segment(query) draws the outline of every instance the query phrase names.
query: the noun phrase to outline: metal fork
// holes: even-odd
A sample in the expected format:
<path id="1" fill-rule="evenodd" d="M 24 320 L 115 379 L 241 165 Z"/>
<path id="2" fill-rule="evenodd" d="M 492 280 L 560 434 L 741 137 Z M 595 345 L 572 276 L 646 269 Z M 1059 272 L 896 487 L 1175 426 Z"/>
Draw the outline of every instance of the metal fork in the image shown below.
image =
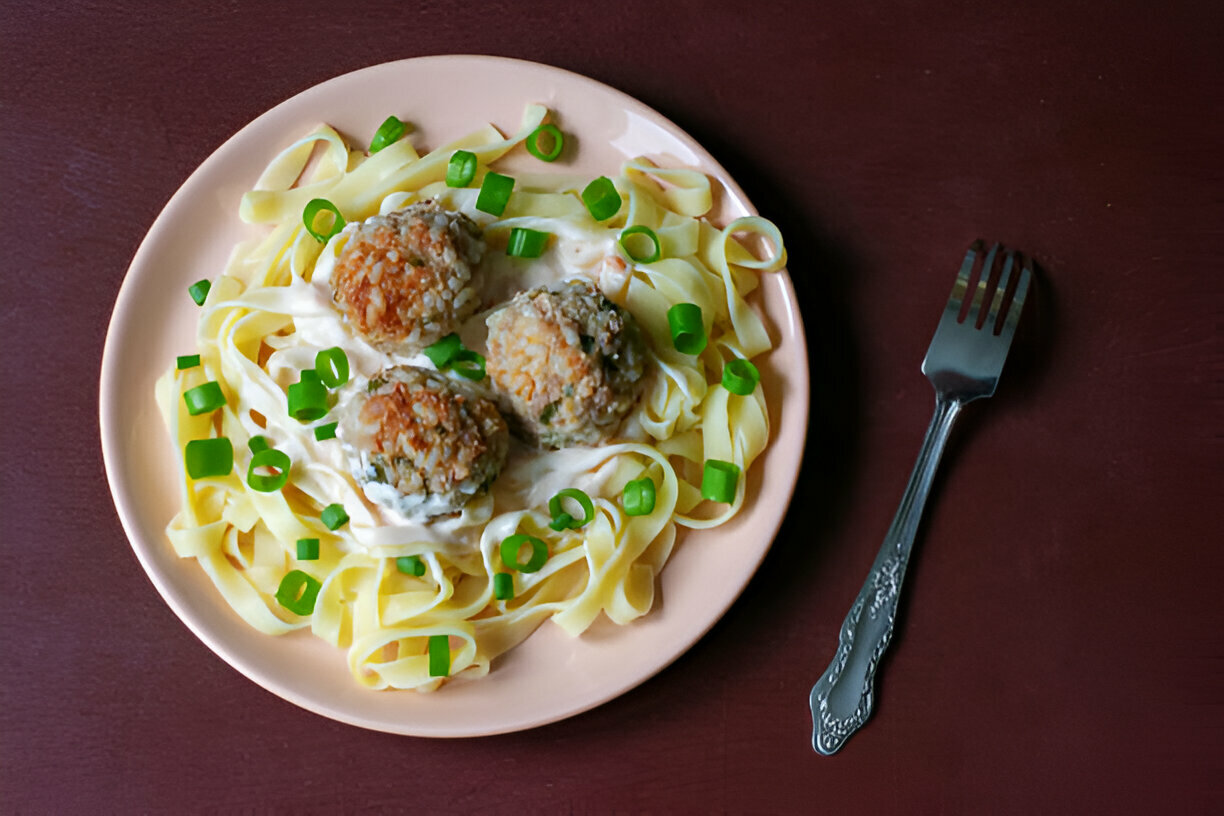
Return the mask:
<path id="1" fill-rule="evenodd" d="M 972 400 L 993 395 L 1017 326 L 1032 277 L 1031 262 L 1005 250 L 997 284 L 988 292 L 1000 247 L 996 243 L 985 257 L 966 317 L 960 319 L 971 276 L 985 245 L 979 240 L 970 246 L 921 368 L 936 390 L 936 408 L 899 507 L 870 572 L 840 630 L 838 651 L 829 667 L 811 690 L 810 703 L 813 720 L 813 747 L 825 756 L 835 753 L 872 713 L 874 673 L 892 635 L 901 583 L 932 482 L 952 426 L 963 406 Z M 1004 304 L 1015 266 L 1021 267 L 1010 302 Z"/>

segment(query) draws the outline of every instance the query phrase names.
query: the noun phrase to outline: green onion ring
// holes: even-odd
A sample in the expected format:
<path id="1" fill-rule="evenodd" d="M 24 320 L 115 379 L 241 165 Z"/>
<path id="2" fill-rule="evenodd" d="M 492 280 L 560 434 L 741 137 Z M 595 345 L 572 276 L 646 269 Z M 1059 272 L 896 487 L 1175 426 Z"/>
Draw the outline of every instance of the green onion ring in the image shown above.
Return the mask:
<path id="1" fill-rule="evenodd" d="M 456 150 L 449 160 L 446 177 L 446 186 L 454 188 L 466 187 L 475 177 L 478 167 L 478 159 L 474 153 L 464 150 Z"/>
<path id="2" fill-rule="evenodd" d="M 540 160 L 547 162 L 551 162 L 557 159 L 562 151 L 564 143 L 563 133 L 553 124 L 549 123 L 536 128 L 527 138 L 525 144 L 526 148 L 531 155 Z M 553 149 L 545 154 L 539 147 L 538 141 L 541 135 L 550 135 L 553 140 Z"/>
<path id="3" fill-rule="evenodd" d="M 514 584 L 512 574 L 505 572 L 498 572 L 494 574 L 493 583 L 493 594 L 496 599 L 501 600 L 511 600 L 514 596 Z"/>
<path id="4" fill-rule="evenodd" d="M 267 438 L 261 435 L 257 435 L 251 437 L 248 441 L 248 447 L 252 453 L 257 453 L 270 447 Z"/>
<path id="5" fill-rule="evenodd" d="M 338 423 L 334 422 L 318 426 L 314 428 L 314 436 L 317 441 L 323 441 L 335 438 Z"/>
<path id="6" fill-rule="evenodd" d="M 376 132 L 370 144 L 369 153 L 372 155 L 402 138 L 406 130 L 406 124 L 393 115 L 387 118 L 380 126 Z"/>
<path id="7" fill-rule="evenodd" d="M 317 372 L 311 369 L 303 369 L 300 382 L 290 385 L 287 392 L 287 413 L 293 418 L 303 422 L 313 421 L 322 418 L 327 412 L 327 392 Z"/>
<path id="8" fill-rule="evenodd" d="M 662 252 L 661 243 L 656 233 L 651 229 L 643 225 L 636 225 L 624 229 L 620 234 L 618 242 L 627 255 L 635 262 L 643 264 L 650 264 L 659 260 Z M 643 235 L 651 242 L 653 247 L 650 253 L 640 256 L 635 254 L 629 247 L 628 239 L 635 235 Z"/>
<path id="9" fill-rule="evenodd" d="M 542 254 L 546 247 L 551 234 L 545 231 L 516 227 L 511 230 L 507 245 L 506 254 L 511 257 L 530 258 L 537 258 Z"/>
<path id="10" fill-rule="evenodd" d="M 398 557 L 396 560 L 396 566 L 398 571 L 404 574 L 420 577 L 424 576 L 426 569 L 425 565 L 418 555 Z"/>
<path id="11" fill-rule="evenodd" d="M 247 483 L 255 491 L 268 493 L 277 491 L 287 483 L 291 467 L 291 459 L 285 452 L 269 448 L 254 453 L 251 459 L 247 476 Z M 278 471 L 277 475 L 263 475 L 255 472 L 258 467 L 267 467 Z"/>
<path id="12" fill-rule="evenodd" d="M 301 538 L 296 541 L 296 558 L 300 561 L 309 561 L 318 560 L 319 554 L 320 543 L 318 538 Z"/>
<path id="13" fill-rule="evenodd" d="M 200 355 L 194 355 L 178 356 L 176 359 L 176 370 L 183 370 L 193 368 L 200 365 Z"/>
<path id="14" fill-rule="evenodd" d="M 350 519 L 342 504 L 334 503 L 327 506 L 321 513 L 320 518 L 322 522 L 329 530 L 334 531 L 346 524 Z"/>
<path id="15" fill-rule="evenodd" d="M 728 391 L 734 394 L 743 396 L 750 395 L 756 388 L 760 380 L 760 373 L 756 366 L 747 359 L 736 358 L 729 361 L 724 365 L 722 377 L 722 385 Z"/>
<path id="16" fill-rule="evenodd" d="M 500 546 L 500 556 L 503 564 L 507 569 L 527 573 L 534 573 L 541 569 L 548 558 L 548 551 L 546 543 L 537 537 L 521 534 L 514 534 L 503 540 Z M 518 561 L 519 550 L 523 544 L 530 544 L 532 551 L 531 557 L 524 563 Z"/>
<path id="17" fill-rule="evenodd" d="M 588 184 L 581 193 L 581 197 L 588 211 L 596 221 L 603 221 L 615 215 L 621 207 L 622 199 L 611 180 L 604 176 L 600 176 Z"/>
<path id="18" fill-rule="evenodd" d="M 308 233 L 321 243 L 325 243 L 332 237 L 340 232 L 345 225 L 345 220 L 336 206 L 326 199 L 316 198 L 307 203 L 303 211 L 303 223 Z M 334 213 L 334 219 L 330 230 L 325 234 L 316 231 L 314 226 L 316 218 L 323 211 Z"/>
<path id="19" fill-rule="evenodd" d="M 233 468 L 233 447 L 229 439 L 225 437 L 190 440 L 185 447 L 184 455 L 185 465 L 188 475 L 193 479 L 215 476 L 224 476 L 230 473 Z"/>
<path id="20" fill-rule="evenodd" d="M 451 333 L 423 349 L 423 352 L 439 371 L 444 369 L 463 348 L 462 342 L 458 334 Z"/>
<path id="21" fill-rule="evenodd" d="M 300 570 L 291 570 L 281 581 L 275 594 L 276 599 L 281 606 L 300 616 L 310 615 L 314 610 L 317 598 L 322 585 L 317 579 Z"/>
<path id="22" fill-rule="evenodd" d="M 451 656 L 448 635 L 431 635 L 428 641 L 429 673 L 430 677 L 444 677 L 449 675 L 450 671 Z"/>
<path id="23" fill-rule="evenodd" d="M 213 411 L 225 405 L 226 399 L 217 381 L 209 381 L 199 386 L 189 389 L 182 394 L 189 414 L 194 416 Z"/>
<path id="24" fill-rule="evenodd" d="M 462 349 L 453 356 L 449 364 L 450 369 L 460 376 L 473 381 L 478 381 L 486 377 L 486 362 L 484 357 L 475 351 L 467 349 Z"/>
<path id="25" fill-rule="evenodd" d="M 346 383 L 349 379 L 349 362 L 344 350 L 337 346 L 319 351 L 315 359 L 315 370 L 324 386 L 330 388 L 336 388 Z"/>
<path id="26" fill-rule="evenodd" d="M 207 279 L 203 279 L 191 285 L 188 289 L 189 294 L 194 302 L 198 305 L 203 305 L 210 290 L 211 286 L 211 282 Z"/>
<path id="27" fill-rule="evenodd" d="M 707 340 L 700 307 L 691 303 L 677 303 L 666 312 L 674 347 L 682 353 L 695 355 L 701 353 L 707 345 Z"/>
<path id="28" fill-rule="evenodd" d="M 553 519 L 549 526 L 554 530 L 573 529 L 578 529 L 590 522 L 594 517 L 594 506 L 588 495 L 580 489 L 574 488 L 568 488 L 560 491 L 550 499 L 548 507 Z M 575 519 L 564 511 L 562 501 L 566 498 L 572 499 L 578 503 L 582 509 L 584 516 L 580 519 Z"/>
<path id="29" fill-rule="evenodd" d="M 656 489 L 653 480 L 647 477 L 636 480 L 632 480 L 625 485 L 623 496 L 623 502 L 626 515 L 631 516 L 642 516 L 649 515 L 654 509 L 656 501 Z"/>
<path id="30" fill-rule="evenodd" d="M 482 182 L 475 206 L 477 210 L 496 216 L 501 216 L 505 210 L 515 182 L 512 177 L 489 171 L 485 176 Z"/>
<path id="31" fill-rule="evenodd" d="M 738 465 L 726 461 L 711 459 L 704 464 L 701 488 L 701 494 L 703 498 L 713 501 L 731 504 L 735 498 L 740 469 Z"/>

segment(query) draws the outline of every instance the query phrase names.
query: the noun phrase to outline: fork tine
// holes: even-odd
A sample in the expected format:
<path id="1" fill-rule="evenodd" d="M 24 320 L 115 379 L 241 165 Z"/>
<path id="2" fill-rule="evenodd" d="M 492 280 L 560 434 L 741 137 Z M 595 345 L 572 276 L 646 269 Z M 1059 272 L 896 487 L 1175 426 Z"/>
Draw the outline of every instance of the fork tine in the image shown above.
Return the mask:
<path id="1" fill-rule="evenodd" d="M 979 238 L 970 245 L 956 280 L 945 311 L 958 317 L 962 306 L 964 297 L 968 289 L 969 281 L 975 262 L 978 253 L 982 251 L 984 244 Z"/>
<path id="2" fill-rule="evenodd" d="M 1004 324 L 1000 333 L 1000 338 L 1005 344 L 1010 344 L 1020 318 L 1032 277 L 1032 265 L 1030 259 L 1024 256 L 1020 274 L 1012 301 L 1005 318 Z"/>
<path id="3" fill-rule="evenodd" d="M 993 296 L 991 300 L 987 318 L 983 324 L 983 328 L 993 333 L 997 320 L 998 315 L 1006 295 L 1014 261 L 1014 252 L 1006 251 L 1004 261 L 1004 265 Z"/>
<path id="4" fill-rule="evenodd" d="M 1000 245 L 996 242 L 992 246 L 983 263 L 971 305 L 965 319 L 965 323 L 976 325 L 978 316 L 980 312 L 996 255 Z"/>

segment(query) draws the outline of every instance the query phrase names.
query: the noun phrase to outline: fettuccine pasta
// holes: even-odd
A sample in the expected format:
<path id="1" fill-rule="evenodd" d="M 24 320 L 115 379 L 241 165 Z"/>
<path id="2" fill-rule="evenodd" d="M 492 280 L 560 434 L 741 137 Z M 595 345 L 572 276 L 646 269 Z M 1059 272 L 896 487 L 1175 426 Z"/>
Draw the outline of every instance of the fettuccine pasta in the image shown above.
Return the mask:
<path id="1" fill-rule="evenodd" d="M 180 458 L 191 441 L 224 437 L 232 444 L 233 466 L 227 474 L 192 479 L 181 466 L 182 508 L 166 529 L 177 555 L 196 559 L 227 603 L 247 624 L 271 636 L 306 629 L 346 653 L 353 678 L 365 687 L 433 691 L 449 678 L 484 676 L 495 658 L 523 640 L 547 618 L 576 637 L 602 615 L 626 625 L 652 609 L 656 582 L 683 530 L 713 527 L 735 516 L 745 499 L 742 476 L 730 501 L 707 501 L 701 494 L 703 462 L 731 462 L 745 474 L 769 441 L 769 419 L 762 388 L 738 395 L 719 384 L 727 360 L 759 358 L 772 348 L 766 325 L 746 299 L 765 275 L 786 263 L 782 238 L 770 221 L 747 216 L 719 228 L 706 220 L 714 199 L 709 178 L 695 170 L 659 167 L 644 157 L 626 161 L 611 180 L 625 202 L 612 218 L 597 223 L 579 196 L 588 179 L 545 173 L 519 176 L 504 212 L 495 218 L 475 208 L 481 178 L 547 120 L 544 107 L 530 105 L 517 132 L 506 138 L 491 124 L 421 155 L 406 137 L 373 154 L 351 148 L 333 128 L 322 126 L 277 155 L 241 203 L 240 218 L 266 227 L 262 237 L 238 247 L 201 306 L 197 336 L 200 365 L 167 372 L 157 383 L 157 400 Z M 427 200 L 476 220 L 487 242 L 484 306 L 492 306 L 533 285 L 585 277 L 638 321 L 649 351 L 644 390 L 611 442 L 543 451 L 517 441 L 492 487 L 452 515 L 414 522 L 371 500 L 355 480 L 341 440 L 314 433 L 336 417 L 302 421 L 289 416 L 287 390 L 325 347 L 343 348 L 357 381 L 401 360 L 354 335 L 338 317 L 325 283 L 352 232 L 348 228 L 322 244 L 303 224 L 303 207 L 319 197 L 332 203 L 350 225 Z M 499 550 L 502 540 L 519 533 L 544 541 L 548 558 L 538 572 L 515 572 L 513 598 L 494 597 L 494 575 L 506 571 Z M 253 438 L 285 454 L 292 463 L 285 486 L 264 493 L 249 482 Z M 594 516 L 580 529 L 552 529 L 548 500 L 560 490 L 575 486 L 591 496 Z M 709 344 L 696 356 L 674 347 L 667 312 L 681 303 L 698 305 Z M 505 258 L 505 236 L 516 227 L 544 231 L 554 237 L 543 257 L 529 263 Z M 312 611 L 298 615 L 276 597 L 292 570 L 306 574 L 318 585 Z M 661 258 L 639 263 L 616 240 L 624 227 L 647 226 L 658 238 Z M 226 403 L 216 410 L 192 416 L 182 394 L 208 382 L 218 382 Z M 629 482 L 648 478 L 655 487 L 654 509 L 643 515 L 627 514 L 622 493 Z M 476 155 L 478 176 L 466 187 L 446 186 L 447 163 L 457 149 Z M 431 672 L 430 644 L 442 636 L 450 660 L 444 677 Z M 349 521 L 333 531 L 320 518 L 324 507 L 341 505 Z M 318 539 L 317 559 L 300 560 L 296 541 Z M 397 560 L 413 555 L 425 566 L 422 576 L 397 568 Z"/>

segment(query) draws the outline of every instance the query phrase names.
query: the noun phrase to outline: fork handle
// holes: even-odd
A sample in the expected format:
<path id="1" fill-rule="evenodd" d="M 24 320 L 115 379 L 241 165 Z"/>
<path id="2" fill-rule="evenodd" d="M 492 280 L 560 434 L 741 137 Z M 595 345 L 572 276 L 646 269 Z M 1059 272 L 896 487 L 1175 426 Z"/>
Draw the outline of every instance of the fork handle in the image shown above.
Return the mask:
<path id="1" fill-rule="evenodd" d="M 900 588 L 915 537 L 937 468 L 952 426 L 964 403 L 937 393 L 935 411 L 899 507 L 869 574 L 841 627 L 837 652 L 829 667 L 811 691 L 810 702 L 813 719 L 813 746 L 820 754 L 831 755 L 869 718 L 873 707 L 873 682 L 878 663 L 892 636 Z"/>

